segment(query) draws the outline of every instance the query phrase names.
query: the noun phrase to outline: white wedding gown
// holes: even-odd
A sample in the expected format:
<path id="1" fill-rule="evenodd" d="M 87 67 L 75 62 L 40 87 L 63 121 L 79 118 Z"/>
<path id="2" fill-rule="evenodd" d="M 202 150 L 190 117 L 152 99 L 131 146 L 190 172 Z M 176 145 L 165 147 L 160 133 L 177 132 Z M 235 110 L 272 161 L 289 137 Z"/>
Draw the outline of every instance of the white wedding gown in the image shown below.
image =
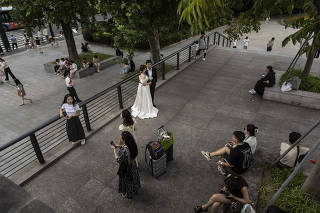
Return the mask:
<path id="1" fill-rule="evenodd" d="M 147 75 L 145 79 L 142 79 L 139 75 L 139 81 L 140 81 L 137 92 L 136 98 L 134 104 L 131 108 L 132 112 L 132 116 L 137 117 L 141 119 L 149 118 L 153 118 L 157 117 L 158 111 L 158 109 L 153 106 L 150 90 L 150 86 L 149 85 L 145 86 L 142 85 L 142 83 L 147 83 L 148 79 L 149 79 Z"/>

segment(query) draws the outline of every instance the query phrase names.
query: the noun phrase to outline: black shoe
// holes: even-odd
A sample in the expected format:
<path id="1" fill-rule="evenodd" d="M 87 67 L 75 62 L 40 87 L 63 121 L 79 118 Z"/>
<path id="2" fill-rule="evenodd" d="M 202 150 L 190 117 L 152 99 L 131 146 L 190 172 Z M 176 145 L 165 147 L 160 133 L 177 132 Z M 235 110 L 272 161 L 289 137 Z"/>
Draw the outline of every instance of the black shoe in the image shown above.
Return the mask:
<path id="1" fill-rule="evenodd" d="M 204 209 L 200 206 L 196 206 L 194 209 L 194 210 L 196 213 L 207 212 L 208 210 L 209 209 Z"/>
<path id="2" fill-rule="evenodd" d="M 154 105 L 153 103 L 153 107 L 156 107 L 155 103 Z"/>

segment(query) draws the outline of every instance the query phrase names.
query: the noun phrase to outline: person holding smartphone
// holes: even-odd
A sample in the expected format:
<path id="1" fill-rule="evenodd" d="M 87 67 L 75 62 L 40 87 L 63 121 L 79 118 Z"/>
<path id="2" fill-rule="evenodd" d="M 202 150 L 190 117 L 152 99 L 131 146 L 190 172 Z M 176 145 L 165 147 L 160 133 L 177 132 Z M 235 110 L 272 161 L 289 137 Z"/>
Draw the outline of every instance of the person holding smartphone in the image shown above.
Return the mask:
<path id="1" fill-rule="evenodd" d="M 132 199 L 133 195 L 137 194 L 140 187 L 140 178 L 135 158 L 136 158 L 138 154 L 138 150 L 134 138 L 129 131 L 123 131 L 120 137 L 119 144 L 115 144 L 112 140 L 110 146 L 114 153 L 114 157 L 119 164 L 119 168 L 117 173 L 119 177 L 119 192 L 124 198 Z"/>
<path id="2" fill-rule="evenodd" d="M 60 108 L 60 117 L 65 117 L 67 120 L 66 125 L 66 129 L 69 141 L 73 144 L 79 141 L 81 141 L 81 145 L 84 145 L 86 141 L 85 140 L 85 134 L 81 122 L 79 118 L 80 114 L 80 108 L 78 104 L 76 104 L 73 98 L 70 94 L 66 94 L 64 98 L 62 105 Z"/>
<path id="3" fill-rule="evenodd" d="M 228 175 L 226 179 L 224 181 L 224 185 L 220 193 L 213 194 L 207 203 L 200 206 L 196 206 L 193 210 L 197 213 L 203 212 L 207 212 L 210 207 L 211 207 L 211 211 L 209 212 L 213 213 L 218 212 L 219 208 L 222 204 L 233 204 L 231 205 L 234 209 L 236 207 L 241 209 L 243 204 L 252 204 L 252 202 L 249 197 L 248 186 L 248 185 L 245 179 L 240 176 Z"/>

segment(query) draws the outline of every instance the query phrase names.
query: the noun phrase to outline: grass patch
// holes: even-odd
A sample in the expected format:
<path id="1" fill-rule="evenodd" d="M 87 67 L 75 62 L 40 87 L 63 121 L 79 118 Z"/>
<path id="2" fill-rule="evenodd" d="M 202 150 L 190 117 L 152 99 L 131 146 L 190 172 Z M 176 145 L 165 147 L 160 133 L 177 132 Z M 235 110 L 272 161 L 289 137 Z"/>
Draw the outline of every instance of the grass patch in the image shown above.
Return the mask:
<path id="1" fill-rule="evenodd" d="M 168 64 L 165 64 L 165 73 L 167 73 L 172 70 L 175 70 L 176 68 L 176 66 Z M 138 70 L 134 71 L 136 72 L 132 72 L 128 73 L 122 77 L 120 78 L 123 80 L 128 78 L 134 75 L 140 71 Z M 159 80 L 160 77 L 161 79 L 162 72 L 158 70 L 157 75 Z M 133 77 L 132 81 L 137 82 L 139 82 L 139 78 L 138 76 L 134 78 Z"/>
<path id="2" fill-rule="evenodd" d="M 94 55 L 97 55 L 101 63 L 102 59 L 103 60 L 113 57 L 113 55 L 111 55 L 95 52 L 89 52 L 87 53 L 82 53 L 78 54 L 79 56 L 79 58 L 75 61 L 76 65 L 77 63 L 78 69 L 82 68 L 82 62 L 83 58 L 86 58 L 91 64 Z M 55 64 L 55 60 L 54 62 L 51 63 L 54 64 Z"/>
<path id="3" fill-rule="evenodd" d="M 310 195 L 300 190 L 307 177 L 301 171 L 295 177 L 287 186 L 278 198 L 274 204 L 275 205 L 288 212 L 311 213 L 316 213 L 320 212 L 320 203 L 312 199 Z M 291 173 L 290 169 L 281 169 L 276 167 L 274 168 L 265 167 L 264 172 L 264 176 L 259 189 L 259 207 L 258 212 L 262 212 L 263 209 L 267 204 L 272 197 Z"/>
<path id="4" fill-rule="evenodd" d="M 304 76 L 303 73 L 303 71 L 298 69 L 295 69 L 294 71 L 293 69 L 289 76 L 287 72 L 282 75 L 280 81 L 280 86 L 284 82 L 288 75 L 288 79 L 294 77 L 292 76 L 297 76 L 301 79 L 301 83 L 299 89 L 305 91 L 313 92 L 316 93 L 320 93 L 320 78 L 312 75 L 310 73 L 308 76 Z"/>

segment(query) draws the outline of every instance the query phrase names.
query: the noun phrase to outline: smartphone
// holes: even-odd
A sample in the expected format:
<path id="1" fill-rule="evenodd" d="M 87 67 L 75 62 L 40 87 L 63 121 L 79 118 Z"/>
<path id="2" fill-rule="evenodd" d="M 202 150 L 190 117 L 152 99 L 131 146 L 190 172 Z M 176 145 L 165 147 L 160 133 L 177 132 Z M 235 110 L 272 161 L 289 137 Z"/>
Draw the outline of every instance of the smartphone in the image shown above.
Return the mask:
<path id="1" fill-rule="evenodd" d="M 117 146 L 115 144 L 114 141 L 111 141 L 110 144 L 111 145 L 115 147 Z"/>
<path id="2" fill-rule="evenodd" d="M 225 191 L 221 193 L 224 194 L 225 197 L 228 197 L 232 194 L 228 191 Z"/>
<path id="3" fill-rule="evenodd" d="M 67 115 L 67 114 L 64 110 L 62 113 L 65 118 Z"/>

